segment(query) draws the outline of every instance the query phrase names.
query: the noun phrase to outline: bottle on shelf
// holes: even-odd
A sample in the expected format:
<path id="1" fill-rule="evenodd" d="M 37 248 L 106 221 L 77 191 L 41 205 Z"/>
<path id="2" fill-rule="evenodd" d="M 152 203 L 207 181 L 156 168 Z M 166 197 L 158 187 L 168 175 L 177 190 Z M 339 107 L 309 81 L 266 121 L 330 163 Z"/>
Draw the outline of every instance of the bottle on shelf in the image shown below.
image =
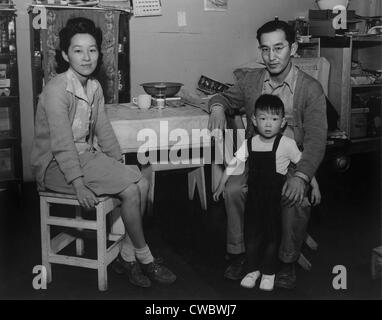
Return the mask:
<path id="1" fill-rule="evenodd" d="M 9 52 L 9 48 L 8 29 L 8 23 L 7 19 L 4 19 L 1 24 L 0 33 L 0 47 L 1 53 L 7 53 Z"/>
<path id="2" fill-rule="evenodd" d="M 15 23 L 13 19 L 12 18 L 9 22 L 8 27 L 9 46 L 9 51 L 10 53 L 14 53 L 16 50 L 16 36 L 15 27 Z"/>

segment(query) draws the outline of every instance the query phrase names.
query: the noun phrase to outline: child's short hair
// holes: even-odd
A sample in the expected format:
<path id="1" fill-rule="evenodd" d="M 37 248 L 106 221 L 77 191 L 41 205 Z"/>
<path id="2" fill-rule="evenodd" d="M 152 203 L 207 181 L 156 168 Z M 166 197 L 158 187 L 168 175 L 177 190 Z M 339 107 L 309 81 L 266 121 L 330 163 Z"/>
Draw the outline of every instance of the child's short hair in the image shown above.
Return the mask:
<path id="1" fill-rule="evenodd" d="M 95 75 L 99 70 L 100 66 L 102 63 L 102 57 L 103 57 L 101 49 L 102 47 L 102 30 L 96 26 L 92 20 L 82 17 L 78 17 L 76 18 L 72 18 L 68 20 L 64 28 L 60 30 L 59 35 L 59 48 L 56 52 L 57 69 L 55 70 L 59 73 L 66 71 L 70 65 L 62 58 L 61 53 L 62 51 L 67 54 L 71 43 L 71 39 L 77 34 L 89 34 L 95 38 L 97 46 L 99 52 L 98 65 L 94 73 Z"/>
<path id="2" fill-rule="evenodd" d="M 282 101 L 278 96 L 267 94 L 263 94 L 257 100 L 256 99 L 254 112 L 259 111 L 269 111 L 273 114 L 281 115 L 283 117 L 285 116 L 285 112 L 284 105 Z"/>

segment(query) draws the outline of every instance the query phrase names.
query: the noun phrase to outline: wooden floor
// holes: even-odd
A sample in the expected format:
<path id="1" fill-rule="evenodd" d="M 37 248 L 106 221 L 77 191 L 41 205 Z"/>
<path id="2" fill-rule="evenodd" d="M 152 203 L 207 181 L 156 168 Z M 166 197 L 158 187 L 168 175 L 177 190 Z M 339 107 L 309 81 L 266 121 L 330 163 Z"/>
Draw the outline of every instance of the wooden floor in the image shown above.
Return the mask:
<path id="1" fill-rule="evenodd" d="M 15 200 L 9 191 L 0 192 L 0 299 L 124 299 L 131 300 L 226 299 L 238 300 L 267 299 L 381 299 L 381 281 L 371 279 L 371 250 L 381 244 L 381 181 L 380 158 L 375 154 L 354 157 L 350 170 L 344 173 L 335 173 L 330 168 L 330 161 L 324 164 L 318 176 L 323 195 L 323 204 L 313 212 L 308 231 L 319 244 L 318 252 L 302 249 L 314 266 L 310 272 L 297 268 L 298 284 L 294 291 L 278 290 L 269 293 L 241 288 L 238 282 L 226 280 L 222 276 L 226 265 L 225 256 L 225 213 L 223 203 L 213 203 L 208 193 L 209 211 L 201 211 L 198 198 L 188 202 L 186 174 L 182 172 L 160 172 L 156 182 L 155 209 L 153 216 L 144 218 L 147 241 L 155 255 L 164 258 L 165 262 L 178 276 L 176 283 L 170 286 L 156 285 L 147 289 L 132 287 L 124 276 L 117 275 L 109 268 L 109 291 L 102 293 L 97 290 L 97 274 L 95 270 L 56 265 L 52 267 L 53 282 L 48 286 L 48 290 L 35 290 L 32 286 L 34 266 L 41 264 L 40 242 L 39 203 L 34 183 L 25 183 L 22 199 Z M 345 290 L 333 289 L 333 268 L 339 265 L 345 266 L 347 273 Z M 90 255 L 95 253 L 94 239 L 89 235 L 84 241 Z M 208 167 L 206 173 L 208 182 L 210 173 Z"/>

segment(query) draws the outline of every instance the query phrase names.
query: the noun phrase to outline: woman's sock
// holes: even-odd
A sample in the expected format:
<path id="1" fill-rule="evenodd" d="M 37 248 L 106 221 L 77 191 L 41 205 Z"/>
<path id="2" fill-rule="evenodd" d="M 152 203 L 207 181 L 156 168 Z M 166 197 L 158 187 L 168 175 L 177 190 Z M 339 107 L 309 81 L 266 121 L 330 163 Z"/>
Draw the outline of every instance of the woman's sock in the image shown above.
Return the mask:
<path id="1" fill-rule="evenodd" d="M 122 244 L 120 254 L 123 260 L 130 262 L 136 261 L 135 252 L 134 247 L 130 238 L 128 234 L 126 232 L 124 239 L 122 240 Z"/>
<path id="2" fill-rule="evenodd" d="M 135 254 L 138 261 L 143 264 L 148 264 L 154 261 L 154 259 L 149 248 L 147 244 L 146 245 L 146 246 L 142 248 L 137 249 L 136 247 L 135 250 Z"/>

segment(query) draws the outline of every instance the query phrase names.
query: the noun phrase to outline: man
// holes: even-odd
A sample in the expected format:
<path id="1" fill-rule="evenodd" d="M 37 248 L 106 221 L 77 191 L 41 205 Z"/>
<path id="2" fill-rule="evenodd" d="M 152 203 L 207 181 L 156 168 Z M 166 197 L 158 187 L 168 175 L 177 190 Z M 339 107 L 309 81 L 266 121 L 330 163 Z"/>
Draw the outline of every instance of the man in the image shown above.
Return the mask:
<path id="1" fill-rule="evenodd" d="M 283 265 L 276 278 L 276 286 L 286 288 L 292 288 L 296 285 L 295 264 L 300 254 L 301 247 L 306 235 L 306 229 L 310 214 L 310 208 L 301 206 L 308 185 L 323 158 L 325 151 L 327 131 L 326 106 L 324 92 L 319 82 L 300 70 L 293 64 L 292 57 L 296 52 L 297 46 L 293 29 L 284 21 L 275 20 L 265 23 L 257 32 L 257 39 L 260 44 L 259 48 L 265 65 L 264 69 L 254 69 L 240 74 L 237 83 L 226 91 L 211 98 L 209 104 L 211 113 L 209 123 L 209 129 L 224 129 L 227 123 L 229 128 L 235 129 L 231 120 L 233 115 L 244 112 L 250 120 L 256 99 L 262 94 L 271 94 L 279 96 L 284 103 L 288 125 L 284 134 L 295 139 L 302 152 L 302 157 L 296 168 L 290 168 L 287 180 L 284 185 L 282 195 L 283 232 L 279 255 Z M 227 183 L 225 191 L 225 202 L 227 214 L 227 252 L 231 262 L 225 273 L 225 277 L 234 280 L 243 278 L 243 269 L 245 248 L 244 243 L 243 225 L 247 188 L 247 169 L 242 175 L 231 176 Z M 245 136 L 250 137 L 255 130 L 249 121 Z"/>

